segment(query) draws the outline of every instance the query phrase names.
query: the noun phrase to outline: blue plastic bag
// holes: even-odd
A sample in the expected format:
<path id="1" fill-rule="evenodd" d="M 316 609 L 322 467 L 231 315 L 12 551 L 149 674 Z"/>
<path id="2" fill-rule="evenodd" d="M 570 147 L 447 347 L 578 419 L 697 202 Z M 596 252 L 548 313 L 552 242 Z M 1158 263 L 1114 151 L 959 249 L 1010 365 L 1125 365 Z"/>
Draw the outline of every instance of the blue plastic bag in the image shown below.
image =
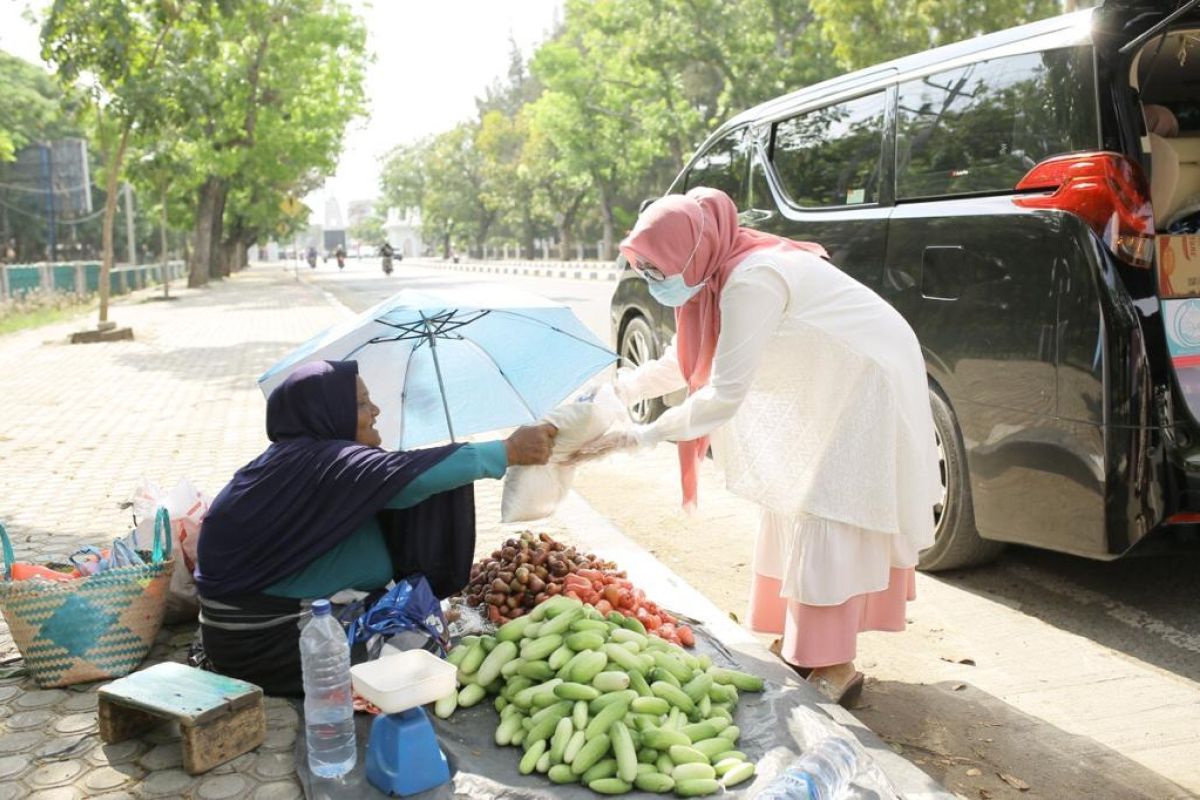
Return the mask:
<path id="1" fill-rule="evenodd" d="M 399 581 L 364 613 L 352 622 L 347 634 L 350 645 L 367 642 L 369 655 L 374 658 L 382 647 L 383 640 L 408 632 L 414 632 L 427 638 L 423 648 L 444 657 L 449 645 L 448 626 L 439 601 L 423 575 L 414 575 Z"/>

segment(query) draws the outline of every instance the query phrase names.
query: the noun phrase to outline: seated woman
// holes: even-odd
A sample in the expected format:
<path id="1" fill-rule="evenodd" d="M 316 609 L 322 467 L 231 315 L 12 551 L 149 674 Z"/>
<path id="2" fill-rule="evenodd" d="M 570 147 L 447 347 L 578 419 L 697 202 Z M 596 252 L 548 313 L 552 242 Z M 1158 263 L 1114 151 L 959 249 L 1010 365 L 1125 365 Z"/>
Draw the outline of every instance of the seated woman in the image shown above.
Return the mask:
<path id="1" fill-rule="evenodd" d="M 475 540 L 473 480 L 502 477 L 509 465 L 546 464 L 556 431 L 551 425 L 523 426 L 504 441 L 443 446 L 402 452 L 384 451 L 374 422 L 379 413 L 353 361 L 309 363 L 300 367 L 272 392 L 267 401 L 267 432 L 272 443 L 262 455 L 240 469 L 215 499 L 201 528 L 196 576 L 201 608 L 201 634 L 205 650 L 218 672 L 258 684 L 269 694 L 302 695 L 299 638 L 311 601 L 347 589 L 373 591 L 409 574 L 423 573 L 439 598 L 449 596 L 467 584 Z"/>

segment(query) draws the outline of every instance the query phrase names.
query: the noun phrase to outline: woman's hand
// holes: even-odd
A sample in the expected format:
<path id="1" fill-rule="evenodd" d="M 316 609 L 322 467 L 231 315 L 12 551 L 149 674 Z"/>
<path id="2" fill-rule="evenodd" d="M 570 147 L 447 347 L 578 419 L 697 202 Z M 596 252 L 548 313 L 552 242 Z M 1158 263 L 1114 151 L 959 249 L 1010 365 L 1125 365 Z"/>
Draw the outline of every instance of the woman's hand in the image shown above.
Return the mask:
<path id="1" fill-rule="evenodd" d="M 565 466 L 574 466 L 584 462 L 607 456 L 619 452 L 634 450 L 641 446 L 641 442 L 631 430 L 620 430 L 604 434 L 581 447 L 578 451 L 568 456 L 564 462 Z"/>
<path id="2" fill-rule="evenodd" d="M 543 465 L 549 461 L 557 429 L 548 422 L 536 425 L 520 427 L 505 440 L 508 466 L 520 466 Z"/>

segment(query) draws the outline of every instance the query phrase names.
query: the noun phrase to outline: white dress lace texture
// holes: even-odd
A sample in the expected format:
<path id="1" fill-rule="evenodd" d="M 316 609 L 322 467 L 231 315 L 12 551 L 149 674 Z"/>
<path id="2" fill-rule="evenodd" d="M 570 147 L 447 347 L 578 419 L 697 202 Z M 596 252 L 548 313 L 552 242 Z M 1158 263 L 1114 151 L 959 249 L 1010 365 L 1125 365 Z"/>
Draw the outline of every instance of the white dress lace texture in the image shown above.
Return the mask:
<path id="1" fill-rule="evenodd" d="M 810 605 L 838 605 L 853 596 L 887 588 L 891 567 L 912 567 L 933 538 L 933 507 L 941 498 L 941 483 L 923 358 L 916 336 L 901 316 L 875 293 L 815 255 L 777 248 L 753 252 L 731 273 L 721 296 L 722 325 L 709 384 L 636 433 L 645 444 L 711 436 L 714 457 L 730 490 L 764 509 L 754 557 L 756 573 L 783 581 L 782 596 Z M 662 358 L 619 376 L 615 388 L 624 402 L 663 395 L 685 387 L 672 344 Z"/>

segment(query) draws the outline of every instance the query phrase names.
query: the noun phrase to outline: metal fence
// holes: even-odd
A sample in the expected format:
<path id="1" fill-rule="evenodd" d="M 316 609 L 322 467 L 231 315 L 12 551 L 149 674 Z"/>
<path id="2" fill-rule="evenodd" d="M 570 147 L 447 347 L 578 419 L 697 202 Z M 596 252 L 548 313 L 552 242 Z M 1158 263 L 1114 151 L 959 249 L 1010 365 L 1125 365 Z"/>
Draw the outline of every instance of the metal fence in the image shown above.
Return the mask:
<path id="1" fill-rule="evenodd" d="M 59 292 L 79 294 L 91 294 L 99 291 L 101 266 L 99 262 L 73 262 L 69 263 L 17 264 L 0 266 L 0 299 L 19 298 L 32 291 Z M 170 279 L 182 278 L 188 273 L 184 261 L 170 261 L 165 264 L 151 264 L 113 267 L 109 275 L 109 290 L 112 295 L 122 294 L 164 281 L 164 276 Z"/>

